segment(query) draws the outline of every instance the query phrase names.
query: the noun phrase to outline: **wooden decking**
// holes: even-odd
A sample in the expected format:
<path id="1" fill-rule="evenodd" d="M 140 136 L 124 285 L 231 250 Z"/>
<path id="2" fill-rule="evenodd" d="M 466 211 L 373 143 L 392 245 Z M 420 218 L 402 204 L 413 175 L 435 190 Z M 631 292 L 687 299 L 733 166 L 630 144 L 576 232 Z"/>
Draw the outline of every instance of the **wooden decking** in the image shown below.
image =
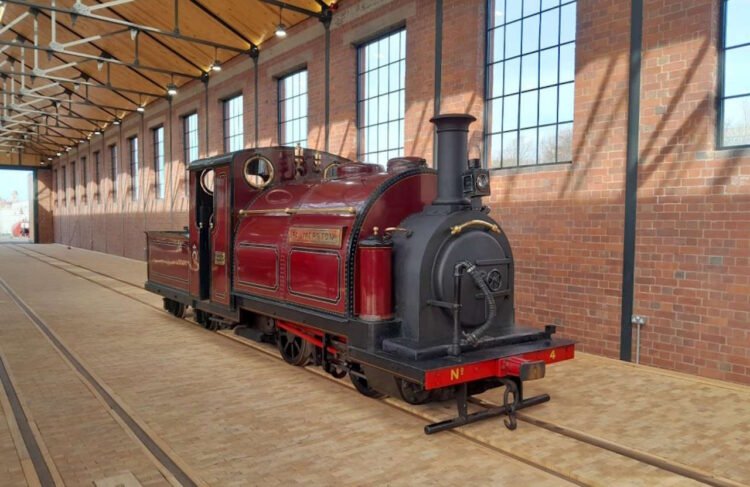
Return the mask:
<path id="1" fill-rule="evenodd" d="M 122 474 L 142 485 L 334 485 L 567 485 L 699 485 L 697 479 L 717 485 L 750 485 L 750 389 L 582 354 L 573 361 L 549 367 L 547 379 L 528 384 L 530 393 L 550 392 L 553 401 L 525 411 L 516 432 L 509 432 L 498 419 L 469 426 L 454 432 L 425 437 L 421 428 L 430 420 L 452 415 L 452 403 L 412 407 L 394 400 L 374 401 L 354 393 L 347 381 L 332 381 L 316 371 L 290 367 L 275 357 L 274 350 L 207 331 L 160 311 L 161 299 L 140 289 L 145 279 L 145 263 L 59 246 L 1 246 L 0 277 L 8 288 L 0 292 L 0 353 L 49 473 L 58 485 L 107 485 L 105 480 Z M 4 388 L 0 388 L 0 486 L 36 485 L 38 478 Z M 484 394 L 482 400 L 498 402 L 497 392 Z"/>

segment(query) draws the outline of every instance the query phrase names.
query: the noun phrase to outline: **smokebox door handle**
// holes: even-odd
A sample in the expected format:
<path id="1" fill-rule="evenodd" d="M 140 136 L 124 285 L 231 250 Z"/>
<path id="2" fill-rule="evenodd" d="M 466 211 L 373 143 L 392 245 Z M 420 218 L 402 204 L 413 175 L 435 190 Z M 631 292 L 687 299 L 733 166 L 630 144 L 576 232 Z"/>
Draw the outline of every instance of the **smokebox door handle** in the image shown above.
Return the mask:
<path id="1" fill-rule="evenodd" d="M 471 220 L 462 224 L 453 226 L 451 228 L 451 235 L 458 235 L 468 228 L 473 227 L 482 227 L 487 229 L 494 233 L 500 234 L 501 231 L 498 225 L 482 220 Z"/>

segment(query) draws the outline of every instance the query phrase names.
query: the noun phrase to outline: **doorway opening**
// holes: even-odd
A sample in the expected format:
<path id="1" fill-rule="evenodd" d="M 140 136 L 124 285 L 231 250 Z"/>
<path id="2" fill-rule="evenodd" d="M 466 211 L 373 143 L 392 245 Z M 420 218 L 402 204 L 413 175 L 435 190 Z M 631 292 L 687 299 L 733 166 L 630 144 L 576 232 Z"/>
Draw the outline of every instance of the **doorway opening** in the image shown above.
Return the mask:
<path id="1" fill-rule="evenodd" d="M 34 172 L 30 170 L 0 169 L 0 242 L 33 243 L 35 238 L 34 231 L 34 197 Z"/>

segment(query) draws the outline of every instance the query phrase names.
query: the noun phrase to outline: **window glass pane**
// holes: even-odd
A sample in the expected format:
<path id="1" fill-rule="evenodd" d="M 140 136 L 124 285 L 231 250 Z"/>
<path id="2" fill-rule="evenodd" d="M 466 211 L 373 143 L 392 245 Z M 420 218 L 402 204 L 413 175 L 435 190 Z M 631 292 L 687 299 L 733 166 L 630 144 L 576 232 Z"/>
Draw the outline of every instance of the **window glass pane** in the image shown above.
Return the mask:
<path id="1" fill-rule="evenodd" d="M 491 0 L 489 6 L 489 10 L 491 17 L 493 21 L 491 26 L 497 26 L 505 23 L 504 6 L 505 0 Z"/>
<path id="2" fill-rule="evenodd" d="M 138 137 L 132 137 L 129 141 L 130 163 L 131 191 L 131 196 L 134 201 L 139 199 L 140 183 L 139 158 L 138 147 Z"/>
<path id="3" fill-rule="evenodd" d="M 539 109 L 539 124 L 542 125 L 554 124 L 557 120 L 557 86 L 550 87 L 540 90 Z"/>
<path id="4" fill-rule="evenodd" d="M 724 104 L 723 125 L 722 129 L 723 135 L 723 144 L 727 146 L 740 145 L 746 145 L 750 144 L 750 96 L 725 99 Z"/>
<path id="5" fill-rule="evenodd" d="M 576 2 L 562 6 L 561 8 L 560 29 L 560 42 L 563 43 L 575 40 L 576 28 Z"/>
<path id="6" fill-rule="evenodd" d="M 501 62 L 492 65 L 488 71 L 490 78 L 488 81 L 488 85 L 491 93 L 495 94 L 497 96 L 503 93 L 503 64 L 505 64 Z"/>
<path id="7" fill-rule="evenodd" d="M 512 132 L 508 132 L 503 134 L 502 142 L 503 146 L 502 153 L 502 167 L 513 167 L 517 166 L 517 152 L 518 148 L 517 141 L 518 132 L 514 131 Z"/>
<path id="8" fill-rule="evenodd" d="M 403 154 L 403 133 L 405 78 L 405 52 L 406 34 L 404 29 L 362 46 L 358 50 L 360 71 L 357 74 L 359 85 L 357 102 L 359 107 L 358 116 L 359 141 L 358 156 L 365 162 L 386 163 L 388 158 Z M 376 61 L 368 58 L 378 57 Z M 365 72 L 360 70 L 364 66 Z"/>
<path id="9" fill-rule="evenodd" d="M 558 120 L 561 122 L 573 121 L 574 99 L 574 83 L 568 83 L 570 84 L 560 85 L 559 90 L 559 116 Z"/>
<path id="10" fill-rule="evenodd" d="M 500 27 L 491 31 L 491 38 L 489 46 L 491 52 L 487 55 L 490 62 L 494 62 L 502 59 L 504 54 L 504 28 Z"/>
<path id="11" fill-rule="evenodd" d="M 503 113 L 503 131 L 513 130 L 518 128 L 518 94 L 504 98 Z"/>
<path id="12" fill-rule="evenodd" d="M 728 0 L 726 4 L 726 14 L 725 45 L 727 48 L 743 44 L 750 43 L 750 14 L 750 0 Z"/>
<path id="13" fill-rule="evenodd" d="M 523 19 L 523 41 L 522 49 L 523 53 L 535 51 L 539 49 L 539 22 L 540 16 L 537 15 Z"/>
<path id="14" fill-rule="evenodd" d="M 568 44 L 560 47 L 560 83 L 562 83 L 573 80 L 575 75 L 575 44 Z"/>
<path id="15" fill-rule="evenodd" d="M 522 70 L 521 91 L 525 91 L 530 89 L 534 89 L 538 87 L 539 73 L 539 53 L 532 53 L 534 54 L 529 54 L 522 57 Z"/>
<path id="16" fill-rule="evenodd" d="M 521 18 L 522 14 L 522 8 L 523 0 L 506 0 L 506 22 L 510 22 L 517 19 Z"/>
<path id="17" fill-rule="evenodd" d="M 489 137 L 487 141 L 488 146 L 489 162 L 490 167 L 496 168 L 501 167 L 502 141 L 502 134 L 496 134 Z"/>
<path id="18" fill-rule="evenodd" d="M 523 14 L 525 17 L 533 14 L 539 12 L 540 6 L 540 0 L 523 0 Z"/>
<path id="19" fill-rule="evenodd" d="M 558 67 L 558 50 L 555 46 L 555 48 L 545 50 L 540 53 L 540 87 L 549 86 L 557 83 Z"/>
<path id="20" fill-rule="evenodd" d="M 306 147 L 307 141 L 307 117 L 308 113 L 307 106 L 307 71 L 303 70 L 285 77 L 279 80 L 279 140 L 281 145 Z"/>
<path id="21" fill-rule="evenodd" d="M 557 45 L 559 34 L 559 9 L 553 9 L 548 11 L 543 12 L 541 16 L 541 48 L 546 48 L 552 46 Z"/>
<path id="22" fill-rule="evenodd" d="M 552 125 L 553 126 L 539 127 L 538 138 L 539 163 L 544 164 L 557 162 L 556 159 L 556 126 Z"/>
<path id="23" fill-rule="evenodd" d="M 495 133 L 501 131 L 502 117 L 502 109 L 503 99 L 499 98 L 491 101 L 490 117 L 489 124 L 489 133 Z"/>
<path id="24" fill-rule="evenodd" d="M 163 199 L 165 196 L 165 179 L 164 156 L 164 130 L 162 126 L 153 130 L 154 169 L 155 173 L 155 191 L 157 199 Z"/>
<path id="25" fill-rule="evenodd" d="M 505 62 L 504 81 L 504 94 L 506 95 L 516 93 L 519 91 L 520 72 L 520 58 L 515 58 Z"/>
<path id="26" fill-rule="evenodd" d="M 724 96 L 731 96 L 745 94 L 750 94 L 750 44 L 749 46 L 729 49 L 725 52 L 725 58 Z"/>
<path id="27" fill-rule="evenodd" d="M 519 165 L 523 166 L 526 165 L 532 165 L 536 163 L 537 155 L 537 131 L 536 127 L 531 129 L 521 130 L 519 133 L 520 136 L 519 141 Z"/>
<path id="28" fill-rule="evenodd" d="M 531 127 L 537 125 L 537 111 L 538 91 L 531 91 L 522 94 L 521 97 L 520 128 Z"/>
<path id="29" fill-rule="evenodd" d="M 507 25 L 505 29 L 505 51 L 504 55 L 506 59 L 517 56 L 521 53 L 521 22 L 519 21 Z"/>
<path id="30" fill-rule="evenodd" d="M 557 141 L 558 147 L 557 162 L 567 162 L 572 160 L 572 135 L 573 123 L 568 123 L 558 125 L 558 139 Z"/>
<path id="31" fill-rule="evenodd" d="M 506 167 L 570 161 L 574 108 L 575 48 L 577 0 L 541 0 L 488 0 L 488 8 L 492 9 L 492 25 L 488 34 L 486 75 L 487 79 L 485 137 L 487 163 L 489 167 Z"/>
<path id="32" fill-rule="evenodd" d="M 243 109 L 243 95 L 238 96 L 224 101 L 224 128 L 225 150 L 229 152 L 240 150 L 244 147 Z"/>

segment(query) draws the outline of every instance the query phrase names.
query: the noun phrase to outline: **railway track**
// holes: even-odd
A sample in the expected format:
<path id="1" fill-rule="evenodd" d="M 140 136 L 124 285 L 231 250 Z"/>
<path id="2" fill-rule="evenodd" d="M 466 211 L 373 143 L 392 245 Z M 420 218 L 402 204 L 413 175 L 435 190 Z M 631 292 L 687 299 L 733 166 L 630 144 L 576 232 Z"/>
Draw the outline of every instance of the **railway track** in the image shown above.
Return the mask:
<path id="1" fill-rule="evenodd" d="M 536 417 L 530 413 L 518 412 L 516 417 L 529 428 L 536 428 L 544 430 L 555 437 L 563 437 L 568 441 L 605 451 L 618 456 L 671 473 L 687 481 L 691 480 L 703 484 L 722 487 L 739 487 L 745 484 L 726 478 L 717 476 L 709 472 L 580 431 Z M 21 254 L 57 268 L 142 304 L 163 312 L 159 299 L 138 285 L 74 262 L 49 255 L 27 247 L 13 245 L 12 249 Z M 569 471 L 563 471 L 546 461 L 518 454 L 509 448 L 504 448 L 490 442 L 466 428 L 459 428 L 448 433 L 460 436 L 482 446 L 556 476 L 577 485 L 593 485 L 597 483 Z M 417 417 L 429 423 L 442 419 L 441 414 L 446 416 L 455 414 L 453 404 L 430 408 L 419 406 L 412 406 L 394 399 L 379 399 L 392 407 Z M 217 332 L 220 335 L 280 361 L 283 360 L 275 347 L 249 340 L 226 330 Z M 318 367 L 308 366 L 303 369 L 322 378 L 353 390 L 353 386 L 348 381 L 336 380 Z M 482 408 L 497 407 L 501 404 L 479 399 L 472 399 L 472 407 L 477 409 Z M 499 423 L 488 422 L 483 424 L 485 428 L 497 428 Z"/>

